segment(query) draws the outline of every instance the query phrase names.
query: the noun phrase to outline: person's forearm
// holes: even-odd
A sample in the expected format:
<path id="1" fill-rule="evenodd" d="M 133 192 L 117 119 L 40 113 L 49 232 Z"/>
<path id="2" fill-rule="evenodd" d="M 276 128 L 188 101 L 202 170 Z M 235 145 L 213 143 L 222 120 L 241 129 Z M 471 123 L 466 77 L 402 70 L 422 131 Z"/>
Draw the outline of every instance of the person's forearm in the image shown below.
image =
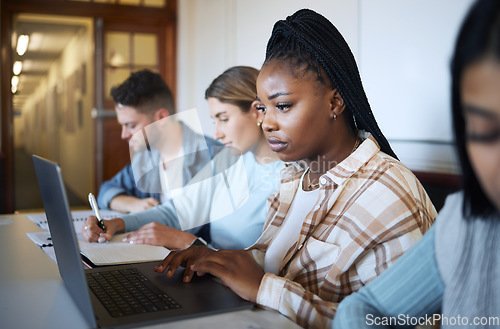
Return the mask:
<path id="1" fill-rule="evenodd" d="M 107 220 L 105 224 L 106 225 L 113 225 L 115 234 L 118 233 L 123 233 L 125 229 L 125 225 L 123 219 L 119 218 L 114 218 L 110 220 Z"/>
<path id="2" fill-rule="evenodd" d="M 191 245 L 198 237 L 193 234 L 186 232 L 179 232 L 179 240 L 178 245 L 179 249 L 185 249 L 191 246 Z"/>
<path id="3" fill-rule="evenodd" d="M 121 212 L 125 213 L 132 212 L 131 205 L 131 204 L 137 200 L 139 199 L 137 198 L 132 196 L 122 195 L 118 195 L 112 199 L 109 205 L 110 209 Z"/>
<path id="4" fill-rule="evenodd" d="M 102 183 L 99 189 L 99 192 L 97 196 L 97 201 L 100 208 L 111 209 L 110 203 L 112 199 L 120 195 L 126 195 L 127 191 L 131 191 L 135 185 L 131 166 L 132 165 L 128 164 L 114 176 L 109 180 Z"/>
<path id="5" fill-rule="evenodd" d="M 125 230 L 128 232 L 138 230 L 142 226 L 149 223 L 154 221 L 167 226 L 177 229 L 181 230 L 178 218 L 177 217 L 177 213 L 171 201 L 168 201 L 155 207 L 139 212 L 123 215 L 122 218 L 125 223 Z"/>

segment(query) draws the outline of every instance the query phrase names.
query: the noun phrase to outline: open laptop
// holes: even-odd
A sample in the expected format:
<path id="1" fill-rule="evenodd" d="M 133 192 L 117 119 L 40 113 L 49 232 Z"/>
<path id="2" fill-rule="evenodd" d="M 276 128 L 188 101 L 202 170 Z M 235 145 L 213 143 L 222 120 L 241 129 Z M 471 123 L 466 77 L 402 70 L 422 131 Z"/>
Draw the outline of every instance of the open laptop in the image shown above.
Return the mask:
<path id="1" fill-rule="evenodd" d="M 173 278 L 168 279 L 165 275 L 154 272 L 153 267 L 159 262 L 153 262 L 112 266 L 88 269 L 84 269 L 80 254 L 60 167 L 55 163 L 34 155 L 32 155 L 34 166 L 50 230 L 60 274 L 69 293 L 92 328 L 125 327 L 134 327 L 219 313 L 253 308 L 253 304 L 242 299 L 229 289 L 208 276 L 196 277 L 189 283 L 182 282 L 183 269 L 179 269 Z M 117 292 L 108 292 L 109 285 L 117 282 L 124 282 L 126 286 Z M 152 291 L 140 292 L 139 301 L 132 301 L 129 295 L 149 287 Z M 108 278 L 112 283 L 104 282 Z"/>

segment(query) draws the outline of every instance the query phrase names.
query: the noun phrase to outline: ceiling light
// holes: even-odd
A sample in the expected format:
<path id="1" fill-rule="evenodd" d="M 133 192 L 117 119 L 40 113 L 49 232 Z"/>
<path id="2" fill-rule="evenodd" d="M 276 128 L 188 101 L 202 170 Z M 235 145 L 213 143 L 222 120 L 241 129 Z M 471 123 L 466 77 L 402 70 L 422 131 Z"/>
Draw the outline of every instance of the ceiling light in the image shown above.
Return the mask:
<path id="1" fill-rule="evenodd" d="M 23 65 L 22 61 L 16 61 L 13 66 L 13 71 L 14 75 L 19 75 L 21 73 Z"/>
<path id="2" fill-rule="evenodd" d="M 29 37 L 28 35 L 19 35 L 17 43 L 17 47 L 16 50 L 19 56 L 22 56 L 27 50 L 28 49 Z"/>
<path id="3" fill-rule="evenodd" d="M 16 87 L 19 83 L 19 77 L 17 76 L 13 76 L 11 82 L 13 86 L 15 85 Z"/>
<path id="4" fill-rule="evenodd" d="M 16 93 L 18 88 L 19 81 L 19 79 L 20 81 L 19 76 L 13 76 L 11 80 L 11 89 L 12 93 Z"/>

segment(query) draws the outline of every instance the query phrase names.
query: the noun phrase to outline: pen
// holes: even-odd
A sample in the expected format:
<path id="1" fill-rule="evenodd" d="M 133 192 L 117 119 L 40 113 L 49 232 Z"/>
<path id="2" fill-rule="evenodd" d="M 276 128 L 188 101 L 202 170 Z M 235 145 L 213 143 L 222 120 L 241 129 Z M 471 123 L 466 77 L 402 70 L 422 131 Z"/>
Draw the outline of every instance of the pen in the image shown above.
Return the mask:
<path id="1" fill-rule="evenodd" d="M 93 194 L 91 193 L 89 193 L 88 197 L 90 205 L 96 216 L 98 220 L 98 226 L 104 231 L 102 232 L 106 232 L 106 228 L 102 219 L 99 212 L 96 200 Z"/>

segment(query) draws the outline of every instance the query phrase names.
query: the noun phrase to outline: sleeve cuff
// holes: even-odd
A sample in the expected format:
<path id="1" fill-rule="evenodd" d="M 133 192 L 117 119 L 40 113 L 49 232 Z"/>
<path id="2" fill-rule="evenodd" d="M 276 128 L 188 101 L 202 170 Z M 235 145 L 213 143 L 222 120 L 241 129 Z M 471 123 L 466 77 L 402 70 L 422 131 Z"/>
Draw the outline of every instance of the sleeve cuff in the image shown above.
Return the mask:
<path id="1" fill-rule="evenodd" d="M 262 268 L 264 268 L 264 264 L 265 254 L 266 253 L 261 250 L 255 249 L 249 249 L 253 247 L 250 247 L 246 249 L 249 250 L 250 250 L 252 255 L 254 259 L 259 265 Z"/>
<path id="2" fill-rule="evenodd" d="M 275 274 L 266 273 L 263 278 L 259 287 L 256 303 L 260 306 L 274 310 L 279 311 L 279 308 L 282 297 L 282 292 L 284 288 L 286 281 L 284 278 L 273 275 Z"/>
<path id="3" fill-rule="evenodd" d="M 120 217 L 124 222 L 124 232 L 129 232 L 138 230 L 142 225 L 135 214 L 125 214 L 127 215 L 123 215 Z"/>

